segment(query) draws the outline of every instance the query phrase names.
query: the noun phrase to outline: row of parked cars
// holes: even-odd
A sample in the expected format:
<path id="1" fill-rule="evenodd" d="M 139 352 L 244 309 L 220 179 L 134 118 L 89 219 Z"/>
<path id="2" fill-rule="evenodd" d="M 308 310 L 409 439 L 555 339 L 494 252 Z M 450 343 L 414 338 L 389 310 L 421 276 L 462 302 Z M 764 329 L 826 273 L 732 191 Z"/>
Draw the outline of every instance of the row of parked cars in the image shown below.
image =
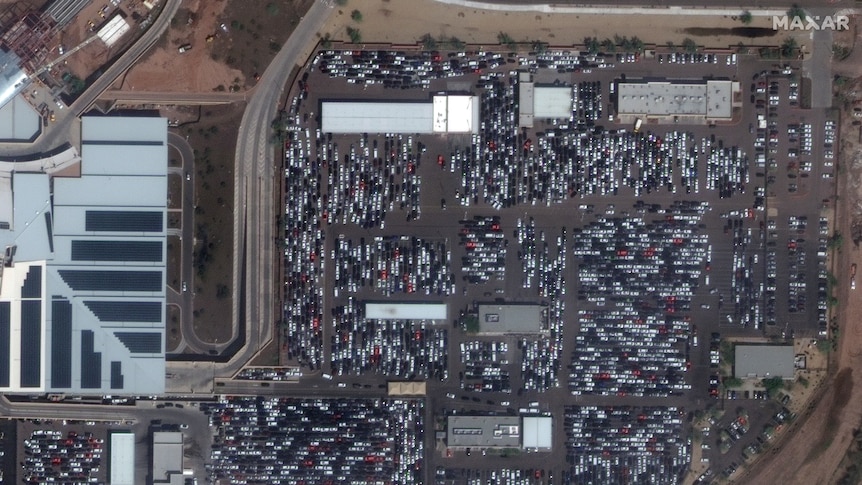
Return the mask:
<path id="1" fill-rule="evenodd" d="M 338 375 L 380 374 L 392 377 L 434 379 L 443 380 L 448 378 L 448 331 L 425 320 L 382 320 L 365 318 L 363 304 L 352 297 L 348 297 L 346 304 L 333 306 L 334 329 L 331 338 L 331 373 Z"/>
<path id="2" fill-rule="evenodd" d="M 508 343 L 501 341 L 482 341 L 474 340 L 460 343 L 460 360 L 465 369 L 460 377 L 462 389 L 470 391 L 501 392 L 511 393 L 512 389 L 510 377 L 508 356 L 509 350 Z"/>
<path id="3" fill-rule="evenodd" d="M 208 415 L 214 438 L 208 469 L 211 481 L 219 480 L 236 484 L 273 483 L 296 485 L 307 483 L 329 483 L 371 485 L 382 483 L 421 483 L 423 478 L 424 428 L 424 405 L 422 400 L 372 399 L 302 399 L 220 396 L 218 402 L 201 402 L 200 409 Z"/>
<path id="4" fill-rule="evenodd" d="M 357 293 L 362 288 L 370 287 L 387 297 L 397 293 L 401 293 L 446 296 L 453 294 L 455 290 L 455 277 L 451 267 L 451 252 L 443 242 L 434 242 L 415 237 L 377 236 L 371 242 L 362 237 L 357 244 L 353 240 L 340 235 L 331 254 L 331 259 L 334 264 L 335 277 L 332 283 L 336 299 L 343 292 Z"/>
<path id="5" fill-rule="evenodd" d="M 295 380 L 303 375 L 301 369 L 297 367 L 245 367 L 233 378 L 239 380 L 269 380 L 278 381 Z"/>
<path id="6" fill-rule="evenodd" d="M 640 483 L 663 484 L 679 483 L 689 466 L 690 456 L 690 446 L 683 437 L 683 412 L 677 407 L 630 407 L 573 406 L 565 408 L 564 425 L 566 436 L 566 459 L 568 466 L 563 483 L 576 484 L 613 483 Z"/>
<path id="7" fill-rule="evenodd" d="M 499 216 L 481 216 L 477 215 L 470 219 L 460 220 L 461 228 L 459 236 L 459 244 L 464 247 L 465 252 L 462 258 L 461 268 L 466 281 L 473 284 L 480 284 L 495 280 L 504 280 L 506 265 L 506 255 L 508 243 L 502 231 Z"/>
<path id="8" fill-rule="evenodd" d="M 687 347 L 692 328 L 688 312 L 708 256 L 707 237 L 699 229 L 702 214 L 709 208 L 705 202 L 678 201 L 666 209 L 661 209 L 666 219 L 647 222 L 641 216 L 601 217 L 574 234 L 574 252 L 581 262 L 578 271 L 580 282 L 579 299 L 595 305 L 594 309 L 580 309 L 578 317 L 580 327 L 570 365 L 569 388 L 573 394 L 656 396 L 678 395 L 690 388 L 685 376 L 689 366 Z"/>
<path id="9" fill-rule="evenodd" d="M 70 431 L 66 434 L 56 430 L 35 429 L 24 442 L 24 456 L 21 465 L 22 470 L 20 477 L 24 483 L 97 483 L 101 481 L 97 475 L 100 471 L 104 439 L 94 437 L 93 432 L 82 432 Z"/>

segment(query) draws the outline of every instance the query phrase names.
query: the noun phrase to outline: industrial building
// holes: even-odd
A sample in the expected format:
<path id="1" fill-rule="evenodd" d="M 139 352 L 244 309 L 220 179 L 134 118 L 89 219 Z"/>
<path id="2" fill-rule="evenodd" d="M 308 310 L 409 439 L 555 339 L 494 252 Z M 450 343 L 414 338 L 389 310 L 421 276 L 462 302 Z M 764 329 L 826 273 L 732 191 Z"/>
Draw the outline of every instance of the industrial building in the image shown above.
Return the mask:
<path id="1" fill-rule="evenodd" d="M 617 115 L 624 118 L 644 118 L 670 124 L 682 117 L 687 122 L 701 121 L 705 122 L 731 119 L 734 106 L 741 105 L 737 98 L 739 91 L 739 83 L 727 80 L 708 80 L 701 82 L 673 82 L 667 81 L 621 82 L 617 84 Z"/>
<path id="2" fill-rule="evenodd" d="M 365 319 L 402 320 L 446 320 L 447 316 L 447 304 L 443 303 L 385 303 L 365 302 Z"/>
<path id="3" fill-rule="evenodd" d="M 183 465 L 183 434 L 180 432 L 169 432 L 159 431 L 152 434 L 152 452 L 151 471 L 152 483 L 155 485 L 182 485 L 185 479 Z"/>
<path id="4" fill-rule="evenodd" d="M 342 134 L 355 133 L 434 134 L 477 134 L 479 129 L 479 97 L 470 95 L 440 94 L 433 96 L 430 101 L 363 101 L 331 100 L 321 101 L 321 130 L 325 133 Z"/>
<path id="5" fill-rule="evenodd" d="M 486 335 L 503 335 L 544 334 L 548 332 L 547 315 L 547 308 L 542 305 L 509 303 L 510 304 L 482 304 L 478 305 L 479 334 Z"/>
<path id="6" fill-rule="evenodd" d="M 80 177 L 53 177 L 47 172 L 0 171 L 0 344 L 0 388 L 1 392 L 143 395 L 165 392 L 165 287 L 167 159 L 167 119 L 138 117 L 84 117 L 82 123 Z M 6 163 L 0 169 L 17 165 Z M 37 162 L 48 167 L 52 162 Z"/>
<path id="7" fill-rule="evenodd" d="M 793 379 L 795 375 L 795 354 L 793 345 L 735 345 L 734 376 L 738 378 L 755 378 L 760 379 L 778 377 L 785 379 Z"/>
<path id="8" fill-rule="evenodd" d="M 469 447 L 484 448 L 521 448 L 521 418 L 514 416 L 449 416 L 447 420 L 447 446 L 454 448 L 465 448 Z"/>
<path id="9" fill-rule="evenodd" d="M 135 485 L 135 435 L 129 431 L 111 431 L 109 439 L 109 445 L 110 458 L 109 467 L 110 485 Z"/>
<path id="10" fill-rule="evenodd" d="M 448 416 L 446 439 L 448 447 L 457 449 L 471 447 L 480 448 L 518 448 L 534 451 L 550 451 L 552 447 L 552 418 L 548 416 L 526 416 L 522 417 L 512 416 L 456 416 Z"/>

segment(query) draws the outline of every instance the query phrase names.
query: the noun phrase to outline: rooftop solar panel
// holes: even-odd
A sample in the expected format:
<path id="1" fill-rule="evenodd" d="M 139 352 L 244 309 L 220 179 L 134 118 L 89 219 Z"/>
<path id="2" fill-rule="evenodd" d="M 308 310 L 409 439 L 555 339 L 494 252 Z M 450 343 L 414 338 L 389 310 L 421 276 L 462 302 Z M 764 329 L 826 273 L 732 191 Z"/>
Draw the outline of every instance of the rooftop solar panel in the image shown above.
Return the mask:
<path id="1" fill-rule="evenodd" d="M 158 302 L 122 301 L 87 300 L 83 302 L 96 316 L 101 322 L 151 322 L 156 323 L 162 321 L 162 303 Z"/>
<path id="2" fill-rule="evenodd" d="M 81 333 L 81 388 L 86 389 L 98 388 L 101 387 L 101 352 L 94 352 L 94 332 L 89 330 L 83 330 Z"/>
<path id="3" fill-rule="evenodd" d="M 118 361 L 111 361 L 111 373 L 110 377 L 111 383 L 111 389 L 123 389 L 124 385 L 124 377 L 122 373 L 122 363 Z"/>
<path id="4" fill-rule="evenodd" d="M 72 346 L 72 306 L 69 301 L 57 299 L 52 301 L 51 348 L 51 388 L 71 388 Z"/>
<path id="5" fill-rule="evenodd" d="M 61 277 L 74 291 L 112 291 L 117 292 L 124 291 L 161 292 L 164 288 L 161 272 L 157 271 L 111 271 L 89 270 L 58 270 Z"/>
<path id="6" fill-rule="evenodd" d="M 161 353 L 162 345 L 161 347 L 162 337 L 161 333 L 145 332 L 122 332 L 118 331 L 113 333 L 128 349 L 132 353 Z"/>
<path id="7" fill-rule="evenodd" d="M 21 298 L 41 298 L 42 266 L 30 266 L 28 272 L 21 290 Z"/>
<path id="8" fill-rule="evenodd" d="M 86 211 L 85 222 L 86 231 L 119 232 L 161 232 L 163 229 L 163 213 L 155 211 L 125 211 L 94 210 L 90 211 Z"/>
<path id="9" fill-rule="evenodd" d="M 21 338 L 20 346 L 21 352 L 20 377 L 21 387 L 39 387 L 41 375 L 41 308 L 41 300 L 23 300 L 21 304 Z"/>
<path id="10" fill-rule="evenodd" d="M 71 257 L 73 261 L 111 261 L 120 262 L 124 261 L 141 262 L 161 262 L 163 258 L 161 241 L 105 241 L 83 240 L 72 240 Z"/>

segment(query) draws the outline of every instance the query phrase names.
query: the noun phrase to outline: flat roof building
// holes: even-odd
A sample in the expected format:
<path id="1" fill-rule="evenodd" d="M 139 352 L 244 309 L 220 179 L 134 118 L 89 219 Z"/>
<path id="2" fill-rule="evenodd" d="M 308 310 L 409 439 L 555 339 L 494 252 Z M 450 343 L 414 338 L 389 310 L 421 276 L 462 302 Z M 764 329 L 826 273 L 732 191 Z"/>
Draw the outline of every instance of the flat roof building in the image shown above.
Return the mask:
<path id="1" fill-rule="evenodd" d="M 0 210 L 0 345 L 0 392 L 45 392 L 75 394 L 159 394 L 165 391 L 164 354 L 167 158 L 167 120 L 162 118 L 132 117 L 84 117 L 82 124 L 82 167 L 80 177 L 58 178 L 45 173 L 0 172 L 0 200 L 12 203 Z M 4 169 L 16 164 L 0 164 Z"/>
<path id="2" fill-rule="evenodd" d="M 630 116 L 670 120 L 674 117 L 687 117 L 708 120 L 725 120 L 731 118 L 735 92 L 739 90 L 738 84 L 728 80 L 709 80 L 701 82 L 681 82 L 659 81 L 637 82 L 620 82 L 617 87 L 617 111 L 620 116 Z"/>
<path id="3" fill-rule="evenodd" d="M 569 119 L 573 114 L 573 88 L 569 86 L 536 85 L 534 88 L 534 99 L 533 114 L 535 118 L 546 119 Z"/>
<path id="4" fill-rule="evenodd" d="M 552 447 L 552 417 L 548 416 L 523 416 L 523 437 L 522 448 L 525 449 L 549 451 Z"/>
<path id="5" fill-rule="evenodd" d="M 22 95 L 17 95 L 9 102 L 0 108 L 0 141 L 13 143 L 18 142 L 32 142 L 41 134 L 42 122 L 41 118 L 39 114 Z"/>
<path id="6" fill-rule="evenodd" d="M 372 319 L 397 320 L 447 320 L 447 304 L 443 303 L 383 303 L 365 302 L 365 319 Z"/>
<path id="7" fill-rule="evenodd" d="M 388 383 L 388 396 L 425 396 L 427 392 L 426 389 L 426 382 L 422 381 L 392 381 Z"/>
<path id="8" fill-rule="evenodd" d="M 480 304 L 478 308 L 479 328 L 479 334 L 491 335 L 528 334 L 543 334 L 548 332 L 547 317 L 547 308 L 541 305 L 509 303 L 511 304 Z"/>
<path id="9" fill-rule="evenodd" d="M 447 420 L 447 446 L 457 448 L 475 447 L 480 448 L 517 448 L 521 446 L 520 418 L 513 416 L 449 416 Z"/>
<path id="10" fill-rule="evenodd" d="M 109 483 L 112 485 L 135 485 L 135 455 L 134 451 L 135 443 L 135 436 L 132 432 L 126 431 L 111 431 L 109 445 L 110 449 L 110 461 L 109 465 L 110 479 Z"/>
<path id="11" fill-rule="evenodd" d="M 478 133 L 480 100 L 478 96 L 437 94 L 429 101 L 373 101 L 327 100 L 321 101 L 321 132 L 338 134 L 357 133 L 436 134 Z"/>
<path id="12" fill-rule="evenodd" d="M 151 474 L 154 485 L 182 485 L 184 480 L 183 473 L 183 434 L 180 432 L 154 432 L 152 438 L 153 442 L 152 449 L 152 453 Z"/>
<path id="13" fill-rule="evenodd" d="M 795 354 L 793 345 L 735 345 L 734 375 L 738 378 L 766 378 L 779 377 L 783 379 L 793 379 L 795 375 Z"/>

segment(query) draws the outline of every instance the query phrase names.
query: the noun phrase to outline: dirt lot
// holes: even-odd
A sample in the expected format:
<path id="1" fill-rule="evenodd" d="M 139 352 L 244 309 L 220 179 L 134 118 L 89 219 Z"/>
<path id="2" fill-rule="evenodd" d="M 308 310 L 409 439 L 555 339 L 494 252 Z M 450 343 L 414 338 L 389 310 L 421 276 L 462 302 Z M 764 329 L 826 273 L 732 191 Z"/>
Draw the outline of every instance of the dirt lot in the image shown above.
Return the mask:
<path id="1" fill-rule="evenodd" d="M 644 42 L 662 45 L 669 41 L 680 44 L 685 37 L 690 37 L 701 45 L 709 40 L 712 46 L 726 47 L 741 42 L 749 44 L 751 39 L 728 34 L 705 37 L 696 36 L 683 30 L 686 26 L 708 27 L 712 29 L 742 27 L 741 21 L 730 17 L 708 17 L 686 16 L 681 26 L 680 17 L 670 16 L 585 15 L 498 12 L 456 7 L 429 0 L 419 1 L 395 0 L 349 0 L 345 6 L 337 8 L 324 29 L 333 39 L 347 40 L 346 26 L 359 29 L 364 42 L 414 43 L 426 32 L 439 39 L 455 37 L 469 44 L 498 44 L 497 35 L 503 31 L 516 41 L 540 40 L 554 45 L 563 46 L 581 43 L 585 37 L 612 38 L 614 34 L 640 37 Z M 771 19 L 755 18 L 750 27 L 771 27 Z M 362 19 L 358 23 L 350 18 L 353 10 L 359 10 Z M 781 40 L 770 39 L 757 42 L 780 44 Z"/>
<path id="2" fill-rule="evenodd" d="M 139 63 L 129 72 L 121 86 L 123 89 L 140 90 L 201 92 L 244 89 L 253 86 L 255 74 L 262 72 L 291 32 L 293 27 L 311 4 L 313 0 L 279 0 L 250 2 L 241 0 L 186 0 L 172 23 L 172 27 L 145 60 Z M 190 44 L 192 49 L 180 55 L 177 49 L 183 44 Z"/>
<path id="3" fill-rule="evenodd" d="M 194 309 L 195 325 L 199 338 L 205 341 L 226 342 L 231 336 L 231 307 L 230 288 L 232 275 L 233 223 L 233 172 L 236 138 L 232 135 L 237 132 L 245 104 L 230 105 L 203 108 L 200 122 L 186 125 L 179 129 L 181 134 L 188 137 L 190 143 L 195 150 L 195 212 Z"/>

